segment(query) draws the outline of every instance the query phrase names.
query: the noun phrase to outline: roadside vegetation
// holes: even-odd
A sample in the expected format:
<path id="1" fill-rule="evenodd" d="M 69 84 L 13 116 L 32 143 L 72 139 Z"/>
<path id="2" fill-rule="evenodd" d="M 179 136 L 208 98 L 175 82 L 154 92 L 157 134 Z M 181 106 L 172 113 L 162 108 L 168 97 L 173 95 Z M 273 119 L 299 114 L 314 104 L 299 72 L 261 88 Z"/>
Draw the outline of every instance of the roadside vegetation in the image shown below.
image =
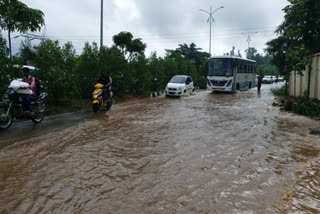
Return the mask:
<path id="1" fill-rule="evenodd" d="M 90 100 L 94 85 L 99 77 L 101 71 L 110 71 L 113 82 L 113 89 L 116 99 L 124 99 L 130 97 L 138 97 L 149 96 L 151 91 L 162 91 L 169 80 L 175 75 L 181 74 L 193 76 L 194 85 L 202 89 L 206 88 L 209 53 L 203 51 L 194 44 L 179 44 L 175 50 L 166 50 L 166 54 L 162 57 L 154 53 L 147 57 L 144 52 L 147 46 L 141 38 L 136 38 L 129 32 L 121 32 L 113 37 L 113 45 L 100 47 L 95 43 L 85 43 L 81 53 L 76 53 L 74 46 L 70 41 L 62 45 L 59 41 L 43 40 L 39 45 L 31 46 L 29 42 L 22 42 L 18 53 L 12 56 L 11 51 L 11 32 L 18 32 L 22 33 L 39 30 L 44 24 L 44 15 L 41 11 L 31 8 L 17 0 L 5 0 L 0 2 L 0 30 L 8 32 L 7 41 L 0 33 L 0 94 L 4 92 L 11 80 L 21 76 L 21 65 L 30 65 L 38 68 L 31 74 L 41 80 L 43 89 L 49 94 L 48 103 L 49 111 L 56 113 L 90 107 Z M 258 61 L 258 72 L 266 74 L 274 74 L 275 68 L 270 65 L 270 56 L 265 56 L 258 54 L 256 48 L 249 48 L 246 56 Z M 15 12 L 10 14 L 10 9 L 22 12 L 26 16 L 20 16 Z"/>
<path id="2" fill-rule="evenodd" d="M 276 31 L 278 37 L 268 42 L 266 50 L 273 57 L 271 61 L 279 70 L 280 75 L 284 76 L 286 81 L 288 82 L 291 71 L 296 71 L 301 75 L 307 66 L 311 66 L 311 60 L 307 56 L 315 53 L 320 52 L 320 0 L 287 0 L 290 4 L 283 9 L 285 15 L 284 20 L 281 25 L 279 25 Z M 288 95 L 288 85 L 286 88 L 286 95 Z"/>
<path id="3" fill-rule="evenodd" d="M 320 1 L 316 0 L 287 0 L 291 3 L 284 8 L 285 18 L 282 24 L 276 30 L 278 37 L 268 42 L 266 50 L 273 57 L 271 61 L 279 69 L 279 73 L 284 76 L 287 83 L 290 76 L 291 71 L 295 71 L 301 74 L 309 66 L 311 66 L 310 58 L 306 57 L 312 54 L 320 52 Z M 276 89 L 272 91 L 275 96 L 277 96 L 281 104 L 285 110 L 292 111 L 297 114 L 313 117 L 320 117 L 320 101 L 316 100 L 311 100 L 309 97 L 309 90 L 306 90 L 303 97 L 297 98 L 289 97 L 288 92 L 288 84 L 282 88 Z M 310 87 L 310 80 L 309 81 L 309 89 Z"/>
<path id="4" fill-rule="evenodd" d="M 296 97 L 290 97 L 286 96 L 286 89 L 284 85 L 283 87 L 272 89 L 272 93 L 276 96 L 279 103 L 283 110 L 290 111 L 291 111 L 296 114 L 302 115 L 314 118 L 320 118 L 320 101 L 318 100 L 313 100 L 309 99 L 309 95 L 308 91 L 305 91 L 303 97 L 299 97 L 295 98 Z"/>
<path id="5" fill-rule="evenodd" d="M 22 42 L 19 52 L 13 57 L 11 53 L 11 32 L 25 33 L 39 30 L 44 24 L 44 13 L 38 10 L 30 8 L 25 4 L 17 0 L 2 0 L 0 4 L 0 31 L 5 31 L 9 34 L 6 40 L 0 32 L 0 93 L 4 92 L 11 80 L 21 76 L 21 71 L 16 65 L 32 65 L 38 69 L 31 74 L 41 80 L 43 88 L 49 95 L 49 105 L 56 106 L 64 106 L 80 100 L 90 100 L 94 85 L 102 70 L 111 72 L 113 80 L 113 89 L 116 98 L 121 99 L 125 98 L 149 95 L 151 91 L 162 91 L 172 76 L 179 74 L 189 75 L 193 77 L 195 85 L 201 88 L 206 88 L 206 82 L 209 54 L 203 51 L 194 44 L 180 44 L 175 50 L 166 50 L 165 56 L 158 56 L 156 52 L 147 57 L 145 54 L 146 45 L 141 38 L 136 38 L 129 32 L 121 32 L 113 37 L 113 44 L 109 47 L 105 46 L 100 47 L 95 43 L 86 43 L 81 53 L 77 53 L 71 41 L 61 45 L 60 41 L 44 40 L 38 45 L 32 46 L 27 42 Z M 290 4 L 284 9 L 285 15 L 285 20 L 276 30 L 278 37 L 267 43 L 266 54 L 260 54 L 252 47 L 245 51 L 246 57 L 256 61 L 258 74 L 267 75 L 282 75 L 288 80 L 290 72 L 294 70 L 300 72 L 305 69 L 309 62 L 305 56 L 320 51 L 320 4 L 318 0 L 289 0 Z M 224 55 L 236 55 L 234 46 L 232 51 Z M 283 91 L 288 95 L 286 86 Z M 240 50 L 237 56 L 241 56 Z"/>

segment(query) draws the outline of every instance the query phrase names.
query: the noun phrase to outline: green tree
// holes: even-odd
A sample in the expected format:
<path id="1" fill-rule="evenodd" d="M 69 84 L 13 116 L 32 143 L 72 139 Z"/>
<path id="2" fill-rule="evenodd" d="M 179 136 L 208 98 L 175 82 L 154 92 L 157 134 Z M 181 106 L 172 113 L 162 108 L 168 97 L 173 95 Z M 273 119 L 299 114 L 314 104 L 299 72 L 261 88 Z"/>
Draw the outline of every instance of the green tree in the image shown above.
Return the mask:
<path id="1" fill-rule="evenodd" d="M 311 66 L 311 64 L 307 57 L 310 54 L 320 51 L 320 4 L 318 0 L 288 0 L 291 4 L 283 9 L 285 15 L 283 23 L 277 28 L 276 32 L 279 36 L 277 38 L 272 40 L 267 43 L 267 52 L 273 56 L 272 62 L 277 66 L 279 70 L 286 78 L 288 80 L 291 71 L 295 71 L 300 73 L 305 70 L 307 65 Z M 310 86 L 310 74 L 309 76 L 309 88 Z"/>
<path id="2" fill-rule="evenodd" d="M 36 56 L 35 59 L 35 66 L 39 69 L 35 72 L 34 76 L 38 78 L 42 81 L 44 88 L 49 95 L 49 101 L 52 103 L 59 103 L 64 99 L 69 97 L 76 98 L 80 93 L 80 87 L 78 74 L 76 72 L 76 64 L 77 60 L 76 58 L 75 51 L 71 43 L 66 43 L 65 45 L 61 46 L 58 41 L 47 40 L 42 42 L 34 48 Z"/>
<path id="3" fill-rule="evenodd" d="M 93 87 L 97 80 L 99 76 L 101 70 L 100 61 L 99 49 L 97 45 L 97 43 L 92 43 L 92 45 L 91 45 L 87 42 L 84 47 L 82 53 L 79 57 L 78 60 L 77 67 L 76 69 L 79 77 L 80 93 L 82 98 L 89 98 L 91 95 L 93 88 Z"/>
<path id="4" fill-rule="evenodd" d="M 137 95 L 142 95 L 147 92 L 151 90 L 151 76 L 150 72 L 147 68 L 147 62 L 148 62 L 146 58 L 142 56 L 141 56 L 136 60 L 135 60 L 129 64 L 129 70 L 128 74 L 130 78 L 130 82 L 129 89 L 132 94 Z"/>
<path id="5" fill-rule="evenodd" d="M 120 32 L 120 33 L 114 36 L 113 37 L 113 41 L 115 46 L 119 48 L 124 56 L 126 56 L 128 61 L 139 58 L 140 56 L 144 56 L 144 52 L 146 48 L 146 44 L 142 42 L 141 38 L 133 39 L 133 35 L 129 32 Z"/>
<path id="6" fill-rule="evenodd" d="M 36 56 L 35 51 L 32 46 L 31 48 L 28 43 L 24 42 L 22 42 L 20 48 L 20 57 L 22 61 L 23 64 L 26 65 L 30 65 L 34 64 Z"/>
<path id="7" fill-rule="evenodd" d="M 128 84 L 127 84 L 129 79 L 128 74 L 129 73 L 128 69 L 128 65 L 126 60 L 124 56 L 118 48 L 113 47 L 109 48 L 104 46 L 104 47 L 100 49 L 99 57 L 100 57 L 100 68 L 106 71 L 109 71 L 113 80 L 112 89 L 115 94 L 115 95 L 120 96 L 124 95 L 129 90 L 128 88 Z"/>
<path id="8" fill-rule="evenodd" d="M 157 57 L 157 55 L 154 51 L 154 54 L 153 52 L 148 60 L 148 67 L 151 77 L 151 90 L 156 91 L 161 90 L 165 87 L 167 79 L 165 75 L 164 68 L 164 62 L 163 58 L 159 57 Z"/>
<path id="9" fill-rule="evenodd" d="M 9 81 L 8 72 L 8 67 L 9 61 L 7 56 L 9 51 L 6 45 L 6 40 L 0 35 L 0 93 L 2 94 L 5 89 L 6 88 Z"/>
<path id="10" fill-rule="evenodd" d="M 246 57 L 247 59 L 251 59 L 254 60 L 256 55 L 257 55 L 258 52 L 256 48 L 252 47 L 251 47 L 245 51 L 246 53 Z"/>
<path id="11" fill-rule="evenodd" d="M 6 41 L 2 36 L 0 33 L 0 94 L 1 94 L 4 92 L 8 85 L 10 81 L 14 79 L 19 77 L 21 72 L 15 65 L 19 64 L 19 61 L 15 60 L 17 59 L 11 60 L 8 57 L 9 49 L 7 48 Z"/>
<path id="12" fill-rule="evenodd" d="M 8 31 L 8 35 L 9 47 L 10 58 L 12 57 L 11 44 L 11 32 L 17 31 L 23 33 L 29 31 L 33 32 L 41 29 L 44 24 L 44 15 L 42 11 L 35 9 L 30 8 L 25 4 L 20 1 L 16 0 L 0 0 L 0 27 L 3 29 Z"/>
<path id="13" fill-rule="evenodd" d="M 210 58 L 210 54 L 206 52 L 202 52 L 201 50 L 203 49 L 196 47 L 196 44 L 192 43 L 190 45 L 184 44 L 179 44 L 179 48 L 178 48 L 174 50 L 166 50 L 167 54 L 167 56 L 175 58 L 181 55 L 185 58 L 188 59 L 195 64 L 197 71 L 200 72 L 200 66 Z"/>

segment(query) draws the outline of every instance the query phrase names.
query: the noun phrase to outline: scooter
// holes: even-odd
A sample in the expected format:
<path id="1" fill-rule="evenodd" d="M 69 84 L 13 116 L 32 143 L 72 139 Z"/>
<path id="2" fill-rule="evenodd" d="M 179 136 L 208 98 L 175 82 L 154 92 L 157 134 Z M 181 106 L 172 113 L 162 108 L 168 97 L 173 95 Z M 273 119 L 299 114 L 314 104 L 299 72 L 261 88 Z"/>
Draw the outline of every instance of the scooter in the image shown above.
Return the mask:
<path id="1" fill-rule="evenodd" d="M 110 96 L 105 99 L 107 100 L 104 100 L 103 94 L 103 90 L 105 90 L 103 85 L 99 83 L 94 86 L 95 88 L 95 89 L 92 95 L 93 97 L 92 105 L 92 109 L 94 113 L 98 112 L 100 109 L 101 108 L 106 108 L 107 111 L 111 108 L 113 101 L 112 102 L 113 93 L 114 92 L 110 91 Z"/>
<path id="2" fill-rule="evenodd" d="M 35 123 L 41 123 L 44 118 L 46 110 L 45 104 L 48 94 L 46 93 L 40 93 L 31 104 L 33 107 L 33 112 L 31 113 L 25 110 L 25 96 L 32 94 L 32 90 L 28 89 L 29 84 L 16 80 L 13 80 L 7 90 L 3 97 L 2 101 L 0 104 L 0 129 L 6 129 L 10 127 L 15 119 L 21 120 L 24 119 L 31 119 Z M 12 87 L 13 83 L 26 84 L 22 87 Z"/>

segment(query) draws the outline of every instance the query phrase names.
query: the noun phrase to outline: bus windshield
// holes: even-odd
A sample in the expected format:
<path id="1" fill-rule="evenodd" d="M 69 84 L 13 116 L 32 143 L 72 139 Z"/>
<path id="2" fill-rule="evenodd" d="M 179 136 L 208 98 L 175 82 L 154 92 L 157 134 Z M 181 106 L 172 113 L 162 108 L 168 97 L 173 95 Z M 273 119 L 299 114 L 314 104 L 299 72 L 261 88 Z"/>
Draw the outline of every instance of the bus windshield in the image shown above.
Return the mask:
<path id="1" fill-rule="evenodd" d="M 209 76 L 233 76 L 233 72 L 232 59 L 226 58 L 215 58 L 210 60 L 209 72 Z"/>

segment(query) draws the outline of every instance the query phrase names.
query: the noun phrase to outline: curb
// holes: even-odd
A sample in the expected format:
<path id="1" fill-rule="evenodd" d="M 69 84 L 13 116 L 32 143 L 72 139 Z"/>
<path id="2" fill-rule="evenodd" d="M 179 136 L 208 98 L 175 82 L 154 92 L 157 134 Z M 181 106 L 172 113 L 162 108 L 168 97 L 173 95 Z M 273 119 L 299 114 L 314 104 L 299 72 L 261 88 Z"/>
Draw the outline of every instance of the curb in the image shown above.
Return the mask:
<path id="1" fill-rule="evenodd" d="M 159 91 L 157 92 L 152 92 L 150 96 L 150 97 L 154 98 L 160 96 L 161 96 L 165 93 L 163 91 Z"/>

